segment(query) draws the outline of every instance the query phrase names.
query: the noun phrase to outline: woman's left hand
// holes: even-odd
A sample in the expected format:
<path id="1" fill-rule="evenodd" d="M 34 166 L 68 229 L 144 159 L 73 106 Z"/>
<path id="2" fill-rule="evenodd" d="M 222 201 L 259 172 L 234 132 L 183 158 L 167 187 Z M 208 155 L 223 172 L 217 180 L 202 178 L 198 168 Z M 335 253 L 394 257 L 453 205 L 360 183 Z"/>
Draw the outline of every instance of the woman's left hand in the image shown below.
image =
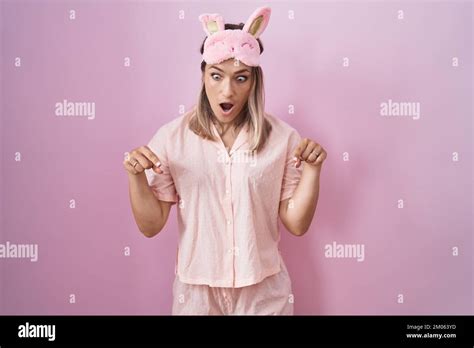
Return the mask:
<path id="1" fill-rule="evenodd" d="M 310 165 L 316 167 L 321 168 L 322 164 L 326 158 L 327 154 L 323 147 L 317 143 L 310 139 L 304 138 L 297 147 L 294 152 L 295 167 L 296 165 L 297 169 L 301 164 L 302 161 L 304 161 Z"/>

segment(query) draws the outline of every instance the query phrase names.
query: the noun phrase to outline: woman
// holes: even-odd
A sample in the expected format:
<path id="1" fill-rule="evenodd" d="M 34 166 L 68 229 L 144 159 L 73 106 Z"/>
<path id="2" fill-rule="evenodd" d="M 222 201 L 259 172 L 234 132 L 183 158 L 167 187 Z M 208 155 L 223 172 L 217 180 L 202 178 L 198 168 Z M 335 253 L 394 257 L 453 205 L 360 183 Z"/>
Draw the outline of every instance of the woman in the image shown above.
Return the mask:
<path id="1" fill-rule="evenodd" d="M 279 240 L 278 217 L 291 234 L 302 236 L 309 227 L 317 205 L 321 166 L 326 157 L 326 151 L 315 142 L 306 138 L 302 140 L 297 131 L 282 121 L 264 112 L 263 74 L 258 61 L 263 48 L 259 38 L 268 23 L 271 10 L 267 6 L 257 9 L 243 25 L 224 24 L 223 18 L 217 14 L 204 14 L 199 17 L 207 36 L 202 46 L 202 88 L 197 105 L 185 114 L 162 126 L 147 145 L 133 150 L 124 165 L 129 174 L 130 196 L 133 214 L 140 230 L 146 237 L 153 237 L 161 231 L 166 223 L 172 205 L 178 203 L 179 240 L 173 289 L 172 314 L 293 314 L 293 298 L 290 279 L 278 247 Z"/>

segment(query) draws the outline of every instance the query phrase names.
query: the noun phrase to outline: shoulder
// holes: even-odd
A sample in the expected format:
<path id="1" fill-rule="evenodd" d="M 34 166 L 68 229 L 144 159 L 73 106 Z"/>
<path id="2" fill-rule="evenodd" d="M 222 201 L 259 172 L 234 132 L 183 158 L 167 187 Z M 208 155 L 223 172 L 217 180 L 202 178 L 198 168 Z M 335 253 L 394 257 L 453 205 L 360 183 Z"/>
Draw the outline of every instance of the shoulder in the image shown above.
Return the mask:
<path id="1" fill-rule="evenodd" d="M 292 126 L 286 122 L 275 116 L 266 112 L 265 114 L 266 118 L 270 123 L 272 127 L 272 132 L 274 132 L 274 135 L 280 137 L 287 139 L 291 137 L 299 137 L 299 132 Z"/>
<path id="2" fill-rule="evenodd" d="M 154 137 L 158 136 L 168 138 L 172 138 L 186 130 L 188 126 L 189 118 L 192 114 L 193 109 L 184 114 L 180 115 L 161 125 L 155 132 Z"/>

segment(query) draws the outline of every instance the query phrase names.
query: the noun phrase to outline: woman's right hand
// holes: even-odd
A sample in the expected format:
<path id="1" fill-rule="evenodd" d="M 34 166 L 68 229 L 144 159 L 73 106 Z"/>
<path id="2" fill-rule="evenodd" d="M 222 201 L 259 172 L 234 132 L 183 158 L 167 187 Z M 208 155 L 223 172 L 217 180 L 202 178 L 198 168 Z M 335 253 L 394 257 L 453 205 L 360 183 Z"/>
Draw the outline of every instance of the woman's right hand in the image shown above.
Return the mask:
<path id="1" fill-rule="evenodd" d="M 131 151 L 127 159 L 125 159 L 123 163 L 125 168 L 129 174 L 136 175 L 143 173 L 145 169 L 149 169 L 152 168 L 154 172 L 155 172 L 160 174 L 164 172 L 159 168 L 161 165 L 160 161 L 157 155 L 147 146 L 141 146 Z"/>

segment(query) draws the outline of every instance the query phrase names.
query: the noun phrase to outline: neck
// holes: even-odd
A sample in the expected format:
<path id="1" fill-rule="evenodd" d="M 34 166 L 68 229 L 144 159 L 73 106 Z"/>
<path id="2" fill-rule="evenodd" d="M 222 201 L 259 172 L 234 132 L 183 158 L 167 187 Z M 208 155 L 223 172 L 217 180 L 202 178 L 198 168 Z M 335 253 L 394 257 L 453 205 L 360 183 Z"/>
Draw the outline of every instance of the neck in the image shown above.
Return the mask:
<path id="1" fill-rule="evenodd" d="M 219 128 L 221 131 L 221 133 L 226 133 L 229 129 L 233 127 L 235 122 L 222 123 L 217 120 L 216 121 L 217 125 L 218 123 Z"/>
<path id="2" fill-rule="evenodd" d="M 241 120 L 244 115 L 242 112 L 240 115 L 235 118 L 230 122 L 221 122 L 217 119 L 215 119 L 215 123 L 218 127 L 219 130 L 220 128 L 220 134 L 222 135 L 226 133 L 229 129 L 233 129 L 235 130 L 237 124 L 239 124 Z"/>

